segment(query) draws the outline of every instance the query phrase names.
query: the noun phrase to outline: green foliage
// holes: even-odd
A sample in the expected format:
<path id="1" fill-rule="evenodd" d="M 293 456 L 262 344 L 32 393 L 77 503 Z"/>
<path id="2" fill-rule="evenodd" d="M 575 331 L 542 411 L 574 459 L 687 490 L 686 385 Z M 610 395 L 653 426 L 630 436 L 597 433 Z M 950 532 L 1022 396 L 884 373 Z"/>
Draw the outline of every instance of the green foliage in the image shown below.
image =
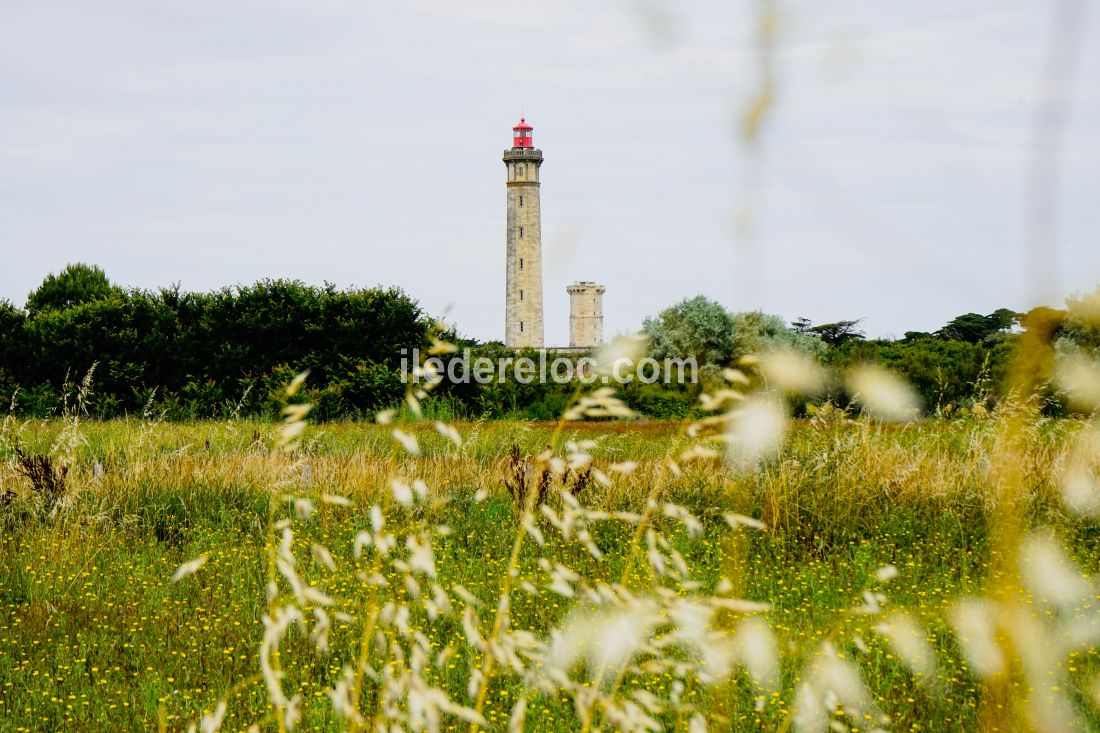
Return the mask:
<path id="1" fill-rule="evenodd" d="M 781 317 L 756 311 L 733 314 L 731 318 L 732 333 L 731 340 L 733 353 L 737 357 L 780 350 L 790 350 L 814 356 L 820 356 L 826 351 L 826 346 L 820 338 L 806 333 L 800 333 L 787 326 Z"/>
<path id="2" fill-rule="evenodd" d="M 175 287 L 151 291 L 118 289 L 98 268 L 72 264 L 58 275 L 50 275 L 29 300 L 27 312 L 0 300 L 0 400 L 6 405 L 14 401 L 23 415 L 43 416 L 60 413 L 67 392 L 94 363 L 97 367 L 88 406 L 95 417 L 149 413 L 176 419 L 276 414 L 284 385 L 306 368 L 311 372 L 304 394 L 313 405 L 313 419 L 368 418 L 382 408 L 403 405 L 402 350 L 425 349 L 432 323 L 406 294 L 397 289 L 337 290 L 334 286 L 314 287 L 297 281 L 271 280 L 204 293 L 187 293 Z M 805 317 L 787 325 L 780 317 L 756 311 L 734 313 L 701 295 L 677 303 L 643 322 L 653 358 L 696 359 L 701 384 L 629 384 L 621 387 L 622 399 L 643 417 L 679 419 L 696 413 L 700 391 L 722 382 L 721 369 L 743 356 L 782 349 L 803 352 L 839 369 L 874 361 L 907 377 L 931 410 L 949 405 L 970 406 L 1005 394 L 1004 375 L 1015 346 L 1018 314 L 1002 308 L 988 315 L 962 314 L 934 333 L 909 331 L 901 341 L 865 340 L 856 320 L 815 326 Z M 441 383 L 424 407 L 446 415 L 491 419 L 551 420 L 562 414 L 579 387 L 575 381 L 517 383 L 510 368 L 505 381 Z M 1064 318 L 1059 317 L 1059 351 L 1072 347 L 1100 354 L 1100 290 L 1071 300 Z M 539 364 L 538 351 L 518 353 L 500 343 L 478 344 L 451 332 L 440 336 L 469 350 L 469 359 L 502 360 L 528 356 Z M 846 396 L 836 390 L 822 397 L 844 405 Z M 1065 408 L 1053 391 L 1048 399 L 1054 411 Z M 441 355 L 445 370 L 459 354 Z"/>
<path id="3" fill-rule="evenodd" d="M 699 390 L 692 387 L 658 383 L 644 384 L 631 382 L 622 389 L 622 399 L 633 411 L 650 418 L 663 420 L 682 419 L 697 415 L 693 408 Z"/>
<path id="4" fill-rule="evenodd" d="M 79 379 L 93 364 L 97 364 L 90 407 L 97 416 L 139 414 L 147 408 L 174 419 L 226 416 L 234 413 L 274 415 L 284 386 L 298 372 L 311 369 L 310 386 L 318 419 L 360 415 L 398 401 L 405 390 L 399 377 L 400 350 L 424 346 L 430 324 L 413 300 L 399 290 L 336 290 L 331 284 L 319 289 L 296 281 L 271 280 L 210 293 L 183 293 L 179 289 L 112 291 L 107 297 L 88 299 L 60 308 L 36 308 L 28 315 L 0 302 L 0 395 L 8 400 L 18 387 L 18 405 L 24 414 L 44 415 L 56 410 L 66 383 Z"/>
<path id="5" fill-rule="evenodd" d="M 1006 332 L 1016 324 L 1019 315 L 1007 309 L 1002 308 L 989 315 L 985 316 L 974 313 L 968 313 L 957 317 L 934 334 L 938 338 L 951 341 L 961 341 L 969 343 L 978 343 L 997 335 Z"/>
<path id="6" fill-rule="evenodd" d="M 862 319 L 848 320 L 804 328 L 804 332 L 816 335 L 829 346 L 838 346 L 854 340 L 861 340 L 865 338 L 865 333 L 857 328 Z M 795 322 L 801 326 L 801 322 Z"/>
<path id="7" fill-rule="evenodd" d="M 742 356 L 781 349 L 795 350 L 814 355 L 821 355 L 825 349 L 824 343 L 813 335 L 788 327 L 781 317 L 756 311 L 731 313 L 718 303 L 700 295 L 683 301 L 644 321 L 643 330 L 650 340 L 650 355 L 657 360 L 668 358 L 694 358 L 700 366 L 709 365 L 725 366 Z"/>
<path id="8" fill-rule="evenodd" d="M 720 304 L 701 295 L 683 301 L 644 321 L 643 330 L 650 340 L 650 356 L 659 361 L 666 359 L 694 359 L 699 367 L 699 385 L 664 384 L 625 390 L 625 402 L 649 417 L 678 418 L 691 414 L 701 390 L 718 387 L 722 383 L 721 368 L 744 356 L 779 350 L 791 350 L 818 357 L 826 351 L 826 345 L 821 339 L 800 327 L 809 323 L 796 322 L 795 327 L 788 327 L 781 317 L 756 311 L 732 313 Z"/>
<path id="9" fill-rule="evenodd" d="M 459 453 L 427 425 L 413 427 L 427 458 L 415 463 L 397 454 L 388 429 L 350 423 L 307 428 L 308 453 L 259 459 L 253 435 L 267 446 L 275 440 L 270 422 L 160 424 L 122 421 L 87 425 L 70 476 L 75 491 L 54 519 L 21 514 L 29 489 L 8 508 L 0 540 L 0 677 L 7 730 L 149 730 L 161 719 L 175 731 L 227 700 L 224 730 L 243 730 L 257 722 L 276 729 L 259 669 L 275 522 L 293 509 L 285 494 L 313 501 L 315 512 L 292 525 L 299 572 L 308 585 L 340 600 L 327 613 L 361 613 L 372 600 L 361 588 L 364 562 L 350 539 L 370 527 L 366 509 L 377 504 L 397 533 L 417 521 L 449 527 L 429 537 L 439 585 L 461 614 L 460 586 L 477 608 L 497 608 L 503 579 L 511 576 L 510 548 L 522 525 L 503 485 L 508 446 L 533 454 L 551 443 L 552 427 L 510 423 L 457 425 L 466 443 Z M 715 463 L 688 462 L 663 477 L 667 498 L 697 516 L 699 532 L 682 531 L 675 519 L 656 511 L 650 525 L 689 568 L 696 598 L 716 593 L 731 577 L 738 585 L 722 595 L 770 605 L 756 616 L 768 622 L 777 639 L 781 675 L 765 706 L 758 704 L 762 688 L 740 669 L 719 686 L 686 679 L 683 698 L 729 721 L 728 730 L 785 730 L 810 657 L 829 638 L 900 730 L 979 730 L 984 690 L 960 652 L 949 614 L 958 598 L 979 597 L 1003 581 L 1001 568 L 1016 558 L 992 540 L 997 493 L 988 486 L 988 466 L 1001 434 L 990 419 L 925 422 L 906 430 L 882 430 L 860 423 L 794 423 L 782 458 L 747 476 L 732 475 Z M 546 545 L 526 539 L 515 563 L 508 622 L 542 642 L 584 605 L 551 589 L 541 558 L 574 569 L 591 587 L 625 578 L 632 593 L 643 599 L 663 582 L 645 558 L 634 557 L 631 526 L 607 519 L 587 525 L 603 556 L 596 561 L 576 542 L 566 541 L 539 512 L 533 521 Z M 601 470 L 629 458 L 641 465 L 630 477 L 612 474 L 615 488 L 577 492 L 586 509 L 603 513 L 644 511 L 655 472 L 692 445 L 676 424 L 569 425 L 562 440 L 594 440 L 593 464 Z M 301 730 L 346 731 L 348 722 L 333 714 L 328 694 L 361 655 L 364 624 L 361 615 L 331 625 L 327 653 L 318 655 L 306 632 L 291 631 L 279 653 L 284 685 L 301 695 Z M 460 622 L 451 615 L 429 616 L 391 568 L 384 567 L 379 603 L 407 604 L 411 631 L 435 649 L 459 649 L 430 670 L 430 683 L 464 701 L 472 665 Z M 497 674 L 484 711 L 494 730 L 505 730 L 515 702 L 525 694 L 528 730 L 573 731 L 583 728 L 571 699 L 535 688 L 506 670 Z M 852 612 L 868 594 L 877 592 L 919 621 L 935 651 L 935 670 L 915 679 L 880 633 L 883 615 Z M 1100 562 L 1094 527 L 1066 515 L 1054 491 L 1035 491 L 1023 530 L 1050 513 L 1083 577 L 1095 578 Z M 1058 456 L 1083 423 L 1053 420 L 1028 443 L 1019 462 L 1044 485 L 1058 474 Z M 412 470 L 428 483 L 432 499 L 405 512 L 392 500 L 388 478 Z M 1093 651 L 1070 651 L 1073 690 L 1095 678 L 1100 663 Z M 664 693 L 668 677 L 623 676 L 624 695 Z M 768 531 L 731 530 L 721 516 L 728 512 L 762 519 Z M 34 450 L 44 451 L 62 426 L 54 420 L 33 431 Z M 1088 603 L 1059 611 L 1066 623 L 1089 624 L 1093 608 Z M 367 718 L 377 711 L 378 683 L 367 681 L 360 700 Z M 171 579 L 181 564 L 205 557 L 200 570 L 176 583 Z M 329 549 L 335 569 L 305 559 L 315 545 Z M 901 576 L 885 585 L 875 578 L 885 565 L 899 568 Z M 483 636 L 492 629 L 491 611 L 474 620 Z M 738 628 L 721 626 L 713 638 L 722 645 Z M 332 493 L 350 498 L 354 508 L 324 502 Z M 385 652 L 372 648 L 371 662 L 383 669 Z M 441 727 L 466 728 L 449 716 Z M 662 719 L 667 731 L 687 728 Z"/>
<path id="10" fill-rule="evenodd" d="M 1071 345 L 1089 352 L 1100 358 L 1100 286 L 1091 293 L 1068 298 L 1066 316 L 1058 335 L 1058 340 L 1065 346 Z"/>
<path id="11" fill-rule="evenodd" d="M 699 294 L 693 298 L 686 299 L 662 311 L 655 318 L 648 318 L 644 321 L 643 330 L 650 340 L 651 357 L 660 360 L 667 358 L 693 358 L 700 364 L 729 364 L 734 355 L 732 339 L 733 323 L 730 313 L 720 304 Z"/>
<path id="12" fill-rule="evenodd" d="M 80 263 L 74 263 L 66 266 L 60 273 L 48 275 L 37 289 L 28 295 L 26 309 L 32 314 L 50 310 L 63 310 L 74 306 L 109 298 L 122 292 L 119 288 L 110 283 L 104 271 L 97 266 Z"/>
<path id="13" fill-rule="evenodd" d="M 874 340 L 850 343 L 829 351 L 826 362 L 835 367 L 843 368 L 862 363 L 876 363 L 899 374 L 911 383 L 927 406 L 933 409 L 951 405 L 968 407 L 989 397 L 1003 395 L 1004 380 L 1014 349 L 1014 341 L 1002 341 L 987 346 L 961 341 L 949 341 L 933 338 L 917 338 L 901 341 Z"/>
<path id="14" fill-rule="evenodd" d="M 934 411 L 949 407 L 969 407 L 1005 396 L 1007 390 L 1006 375 L 1015 350 L 1016 336 L 1010 330 L 1020 321 L 1020 315 L 1002 307 L 988 315 L 969 313 L 956 317 L 936 332 L 906 331 L 902 340 L 862 340 L 862 336 L 837 340 L 830 336 L 824 340 L 832 342 L 824 360 L 827 364 L 841 369 L 861 363 L 875 363 L 895 371 L 911 383 L 930 410 Z M 843 394 L 835 393 L 829 397 L 842 405 L 845 399 Z"/>

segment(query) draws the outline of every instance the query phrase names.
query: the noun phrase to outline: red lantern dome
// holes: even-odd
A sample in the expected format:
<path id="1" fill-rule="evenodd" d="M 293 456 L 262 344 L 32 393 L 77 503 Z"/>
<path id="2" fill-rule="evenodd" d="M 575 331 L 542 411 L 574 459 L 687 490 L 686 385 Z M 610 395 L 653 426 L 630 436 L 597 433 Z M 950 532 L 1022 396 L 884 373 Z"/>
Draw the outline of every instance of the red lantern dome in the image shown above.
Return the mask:
<path id="1" fill-rule="evenodd" d="M 526 122 L 524 117 L 520 121 L 513 129 L 513 147 L 522 148 L 533 148 L 533 140 L 532 135 L 533 127 Z"/>

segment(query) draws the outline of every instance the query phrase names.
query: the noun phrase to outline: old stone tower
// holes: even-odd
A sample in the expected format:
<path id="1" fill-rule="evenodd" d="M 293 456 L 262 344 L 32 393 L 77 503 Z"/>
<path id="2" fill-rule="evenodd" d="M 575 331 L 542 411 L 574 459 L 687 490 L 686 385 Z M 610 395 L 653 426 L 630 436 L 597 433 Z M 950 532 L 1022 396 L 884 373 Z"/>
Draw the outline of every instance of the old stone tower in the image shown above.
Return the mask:
<path id="1" fill-rule="evenodd" d="M 504 152 L 503 158 L 507 171 L 507 201 L 506 322 L 505 343 L 512 348 L 542 348 L 544 339 L 541 255 L 541 229 L 539 169 L 543 160 L 542 151 L 533 147 L 532 126 L 523 119 L 513 128 L 513 147 Z"/>
<path id="2" fill-rule="evenodd" d="M 603 336 L 602 296 L 607 288 L 592 281 L 580 281 L 569 285 L 566 289 L 570 297 L 570 348 L 583 349 L 595 347 L 602 342 Z"/>

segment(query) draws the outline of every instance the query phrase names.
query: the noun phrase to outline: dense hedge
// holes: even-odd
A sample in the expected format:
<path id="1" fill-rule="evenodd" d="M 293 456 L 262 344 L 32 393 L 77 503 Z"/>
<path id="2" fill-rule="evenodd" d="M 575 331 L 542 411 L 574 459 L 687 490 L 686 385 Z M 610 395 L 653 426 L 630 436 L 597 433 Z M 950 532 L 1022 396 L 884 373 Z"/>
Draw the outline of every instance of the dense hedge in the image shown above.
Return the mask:
<path id="1" fill-rule="evenodd" d="M 1006 334 L 977 343 L 944 339 L 930 336 L 900 341 L 877 340 L 869 341 L 856 340 L 832 347 L 825 354 L 825 363 L 839 369 L 862 363 L 874 363 L 896 372 L 907 380 L 921 397 L 926 410 L 930 412 L 949 407 L 971 407 L 974 403 L 1003 396 L 1007 387 L 1005 378 L 1010 365 L 1017 336 Z M 841 395 L 833 401 L 844 402 Z"/>
<path id="2" fill-rule="evenodd" d="M 225 416 L 238 409 L 245 414 L 273 414 L 281 387 L 300 370 L 310 369 L 309 389 L 319 417 L 352 416 L 398 400 L 405 391 L 399 377 L 400 350 L 424 345 L 430 324 L 414 301 L 397 289 L 337 290 L 331 286 L 319 288 L 293 281 L 271 280 L 210 293 L 184 293 L 177 289 L 121 292 L 61 309 L 46 309 L 28 315 L 8 304 L 0 304 L 0 396 L 9 402 L 18 388 L 17 405 L 23 415 L 56 414 L 67 394 L 96 363 L 89 409 L 100 417 L 139 413 L 148 407 L 170 418 Z"/>

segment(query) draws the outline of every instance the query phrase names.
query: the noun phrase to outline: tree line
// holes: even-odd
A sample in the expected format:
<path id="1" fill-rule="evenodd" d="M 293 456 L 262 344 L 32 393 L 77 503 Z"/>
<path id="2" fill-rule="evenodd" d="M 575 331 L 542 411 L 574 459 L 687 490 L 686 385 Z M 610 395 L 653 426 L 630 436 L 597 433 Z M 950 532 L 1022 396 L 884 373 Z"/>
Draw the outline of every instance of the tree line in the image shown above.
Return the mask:
<path id="1" fill-rule="evenodd" d="M 95 365 L 87 407 L 92 415 L 107 417 L 150 412 L 173 419 L 274 414 L 284 385 L 300 371 L 310 370 L 310 396 L 321 418 L 353 416 L 400 399 L 404 392 L 399 376 L 399 350 L 423 345 L 432 324 L 414 301 L 398 289 L 337 289 L 333 286 L 316 287 L 293 281 L 273 280 L 206 293 L 183 292 L 176 286 L 153 291 L 118 288 L 97 267 L 70 264 L 60 275 L 51 275 L 28 298 L 25 310 L 0 301 L 0 396 L 22 415 L 43 416 L 59 413 L 89 369 Z"/>
<path id="2" fill-rule="evenodd" d="M 70 408 L 81 380 L 95 364 L 85 408 L 97 417 L 148 414 L 175 420 L 276 414 L 285 384 L 303 369 L 311 371 L 304 394 L 318 419 L 361 418 L 403 403 L 406 387 L 401 377 L 401 358 L 416 348 L 427 351 L 433 337 L 443 337 L 478 356 L 500 358 L 517 354 L 498 342 L 484 344 L 443 332 L 409 295 L 396 288 L 340 289 L 285 280 L 267 280 L 206 293 L 184 292 L 177 286 L 152 290 L 120 288 L 95 266 L 76 264 L 47 277 L 22 308 L 0 300 L 0 398 L 20 415 L 46 417 Z M 907 332 L 902 339 L 868 339 L 856 319 L 816 325 L 804 317 L 788 323 L 778 316 L 757 312 L 734 312 L 702 296 L 686 299 L 643 321 L 650 356 L 656 359 L 693 357 L 700 366 L 700 382 L 686 385 L 633 382 L 620 388 L 624 401 L 643 415 L 660 418 L 684 418 L 699 411 L 699 394 L 722 383 L 722 370 L 744 356 L 779 349 L 799 352 L 839 370 L 870 361 L 900 373 L 917 389 L 928 413 L 950 414 L 1003 399 L 1010 388 L 1007 376 L 1023 320 L 1047 317 L 1061 353 L 1085 352 L 1100 357 L 1100 319 L 1092 320 L 1090 307 L 1100 312 L 1100 289 L 1091 296 L 1069 300 L 1067 310 L 1042 309 L 1025 315 L 1003 308 L 986 315 L 967 312 L 933 332 Z M 552 419 L 563 413 L 577 385 L 506 382 L 442 384 L 423 405 L 439 417 Z M 845 406 L 849 397 L 837 386 L 814 399 Z M 1067 403 L 1052 385 L 1048 410 L 1064 413 Z"/>

